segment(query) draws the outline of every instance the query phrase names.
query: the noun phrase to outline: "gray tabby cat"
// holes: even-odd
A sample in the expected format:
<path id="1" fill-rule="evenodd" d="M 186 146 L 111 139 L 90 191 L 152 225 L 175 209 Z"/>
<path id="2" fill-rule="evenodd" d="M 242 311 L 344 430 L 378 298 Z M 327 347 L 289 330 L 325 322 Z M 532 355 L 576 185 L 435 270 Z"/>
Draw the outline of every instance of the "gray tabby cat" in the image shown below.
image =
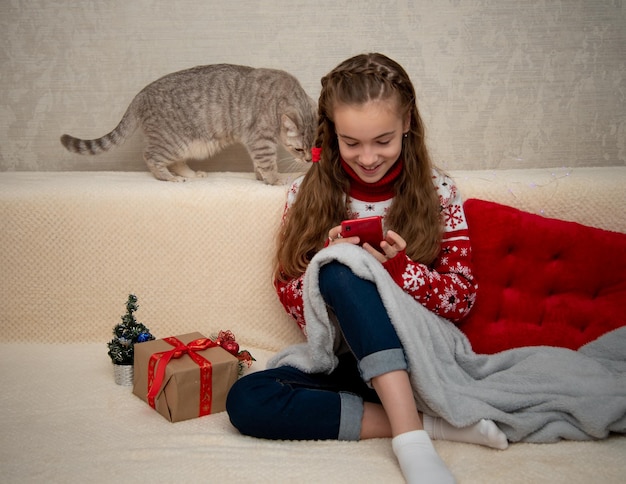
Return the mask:
<path id="1" fill-rule="evenodd" d="M 188 178 L 206 175 L 201 172 L 195 172 L 187 166 L 186 160 L 209 158 L 231 144 L 243 143 L 252 159 L 257 178 L 268 184 L 279 183 L 277 163 L 278 143 L 282 144 L 298 161 L 308 162 L 317 124 L 317 109 L 315 103 L 305 92 L 296 78 L 284 71 L 226 64 L 217 64 L 196 67 L 167 75 L 148 85 L 134 98 L 117 127 L 110 133 L 98 139 L 83 140 L 67 135 L 61 136 L 61 143 L 71 152 L 83 154 L 99 154 L 121 144 L 141 125 L 146 139 L 143 157 L 156 179 L 170 181 L 184 181 Z"/>

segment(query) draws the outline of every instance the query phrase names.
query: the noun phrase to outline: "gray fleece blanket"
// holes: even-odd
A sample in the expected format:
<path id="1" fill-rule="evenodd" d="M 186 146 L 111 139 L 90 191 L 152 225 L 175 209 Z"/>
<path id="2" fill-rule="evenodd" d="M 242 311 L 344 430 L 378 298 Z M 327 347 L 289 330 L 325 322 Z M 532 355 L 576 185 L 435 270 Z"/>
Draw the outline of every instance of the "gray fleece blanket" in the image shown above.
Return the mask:
<path id="1" fill-rule="evenodd" d="M 319 291 L 318 276 L 320 267 L 334 259 L 348 266 L 360 277 L 376 284 L 395 328 L 403 344 L 410 371 L 410 376 L 418 409 L 425 413 L 442 417 L 457 427 L 473 424 L 482 418 L 494 420 L 512 442 L 554 442 L 561 439 L 584 440 L 606 438 L 610 432 L 626 433 L 626 327 L 619 328 L 584 346 L 577 351 L 547 346 L 518 348 L 491 355 L 475 354 L 466 336 L 452 323 L 428 311 L 396 285 L 379 262 L 360 247 L 347 244 L 339 244 L 320 251 L 311 261 L 304 279 L 304 310 L 307 323 L 307 342 L 286 348 L 269 362 L 270 367 L 289 365 L 310 373 L 330 373 L 338 363 L 334 351 L 340 338 Z"/>

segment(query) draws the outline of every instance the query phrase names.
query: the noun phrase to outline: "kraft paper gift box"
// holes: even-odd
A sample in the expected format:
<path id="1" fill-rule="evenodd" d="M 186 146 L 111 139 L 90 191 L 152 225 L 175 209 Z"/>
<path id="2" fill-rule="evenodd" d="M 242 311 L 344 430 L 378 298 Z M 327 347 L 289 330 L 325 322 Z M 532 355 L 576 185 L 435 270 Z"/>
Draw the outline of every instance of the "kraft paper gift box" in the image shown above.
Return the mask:
<path id="1" fill-rule="evenodd" d="M 227 393 L 238 377 L 239 367 L 239 359 L 200 333 L 195 332 L 187 334 L 140 343 L 134 346 L 134 378 L 133 393 L 147 403 L 168 420 L 175 422 L 224 411 Z"/>

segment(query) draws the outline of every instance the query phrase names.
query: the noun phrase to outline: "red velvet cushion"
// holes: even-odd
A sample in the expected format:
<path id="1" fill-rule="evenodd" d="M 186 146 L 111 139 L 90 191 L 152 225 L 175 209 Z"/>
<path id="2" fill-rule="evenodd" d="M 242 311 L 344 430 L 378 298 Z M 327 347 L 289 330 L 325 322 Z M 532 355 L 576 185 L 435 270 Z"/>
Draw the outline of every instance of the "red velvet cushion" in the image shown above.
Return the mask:
<path id="1" fill-rule="evenodd" d="M 474 350 L 479 353 L 492 353 L 515 347 L 541 345 L 557 346 L 575 349 L 611 330 L 626 324 L 626 234 L 601 230 L 576 223 L 547 218 L 488 201 L 470 199 L 465 202 L 464 207 L 469 227 L 474 269 L 479 285 L 476 304 L 469 316 L 460 325 L 472 343 Z M 616 218 L 625 215 L 620 211 L 615 213 Z"/>

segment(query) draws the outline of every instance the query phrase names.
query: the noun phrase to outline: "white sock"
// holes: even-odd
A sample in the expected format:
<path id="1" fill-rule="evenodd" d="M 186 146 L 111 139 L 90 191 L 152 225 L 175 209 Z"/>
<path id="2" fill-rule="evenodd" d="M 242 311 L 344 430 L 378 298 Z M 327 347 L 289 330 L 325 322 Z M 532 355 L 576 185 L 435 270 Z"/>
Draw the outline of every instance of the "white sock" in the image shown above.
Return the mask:
<path id="1" fill-rule="evenodd" d="M 477 444 L 502 450 L 508 448 L 508 441 L 505 435 L 493 421 L 485 419 L 467 427 L 459 428 L 453 426 L 439 417 L 433 417 L 423 414 L 423 421 L 424 428 L 433 440 L 445 440 Z"/>
<path id="2" fill-rule="evenodd" d="M 422 430 L 417 430 L 401 434 L 392 439 L 392 447 L 400 465 L 404 478 L 408 484 L 416 484 L 420 483 L 429 484 L 455 484 L 455 479 L 437 453 L 426 431 Z"/>

